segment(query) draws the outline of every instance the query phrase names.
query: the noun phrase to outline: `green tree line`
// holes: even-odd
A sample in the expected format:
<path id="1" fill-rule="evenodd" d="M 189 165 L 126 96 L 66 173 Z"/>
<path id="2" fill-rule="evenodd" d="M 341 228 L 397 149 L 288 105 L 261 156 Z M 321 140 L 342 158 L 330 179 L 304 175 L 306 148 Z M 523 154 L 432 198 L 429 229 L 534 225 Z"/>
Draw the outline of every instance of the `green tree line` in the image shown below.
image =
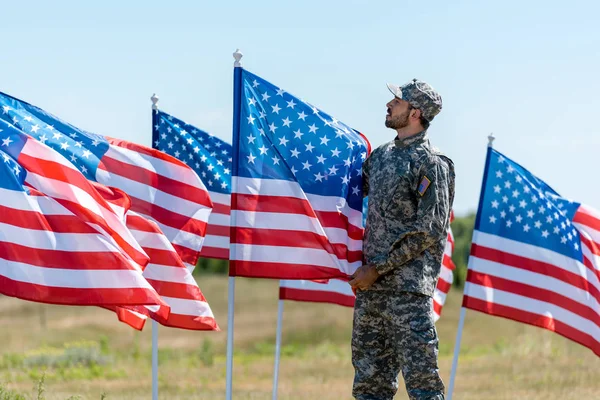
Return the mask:
<path id="1" fill-rule="evenodd" d="M 456 266 L 454 277 L 454 285 L 458 287 L 462 287 L 466 277 L 467 265 L 471 242 L 475 218 L 475 214 L 473 213 L 460 217 L 456 216 L 452 224 L 452 229 L 455 241 L 455 246 L 452 258 Z M 198 274 L 209 273 L 216 274 L 227 274 L 228 270 L 228 261 L 215 259 L 201 258 L 198 262 L 197 266 L 193 273 Z"/>

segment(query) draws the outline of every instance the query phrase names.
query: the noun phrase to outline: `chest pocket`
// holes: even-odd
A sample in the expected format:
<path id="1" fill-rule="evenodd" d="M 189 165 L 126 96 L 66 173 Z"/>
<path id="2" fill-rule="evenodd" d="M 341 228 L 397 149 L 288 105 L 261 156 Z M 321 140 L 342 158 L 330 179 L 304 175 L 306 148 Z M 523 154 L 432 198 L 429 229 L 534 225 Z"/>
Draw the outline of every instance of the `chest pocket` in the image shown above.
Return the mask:
<path id="1" fill-rule="evenodd" d="M 397 161 L 388 164 L 384 158 L 376 170 L 377 172 L 375 179 L 377 183 L 377 199 L 373 199 L 380 204 L 382 211 L 387 212 L 400 205 L 405 201 L 411 201 L 414 195 L 413 180 L 410 161 Z"/>

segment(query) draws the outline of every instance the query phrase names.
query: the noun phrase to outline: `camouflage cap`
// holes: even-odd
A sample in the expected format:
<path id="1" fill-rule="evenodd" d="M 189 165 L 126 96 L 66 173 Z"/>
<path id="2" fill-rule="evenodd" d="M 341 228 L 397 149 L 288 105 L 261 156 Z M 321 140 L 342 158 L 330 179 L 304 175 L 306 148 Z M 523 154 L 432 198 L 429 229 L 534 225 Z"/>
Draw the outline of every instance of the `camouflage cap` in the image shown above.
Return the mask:
<path id="1" fill-rule="evenodd" d="M 399 87 L 388 83 L 387 85 L 390 91 L 397 97 L 408 102 L 414 107 L 421 110 L 422 115 L 426 120 L 431 121 L 442 110 L 442 98 L 430 85 L 422 81 L 415 79 Z"/>

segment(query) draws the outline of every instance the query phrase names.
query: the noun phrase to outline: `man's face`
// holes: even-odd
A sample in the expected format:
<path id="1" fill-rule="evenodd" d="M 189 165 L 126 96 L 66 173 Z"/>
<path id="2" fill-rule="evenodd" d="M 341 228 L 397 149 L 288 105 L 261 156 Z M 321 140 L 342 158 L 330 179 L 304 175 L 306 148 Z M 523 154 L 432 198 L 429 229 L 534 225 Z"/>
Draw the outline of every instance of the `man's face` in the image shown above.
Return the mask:
<path id="1" fill-rule="evenodd" d="M 412 109 L 407 101 L 394 97 L 391 101 L 387 103 L 387 113 L 386 115 L 385 126 L 392 129 L 399 129 L 405 127 L 409 125 L 409 116 L 411 109 Z"/>

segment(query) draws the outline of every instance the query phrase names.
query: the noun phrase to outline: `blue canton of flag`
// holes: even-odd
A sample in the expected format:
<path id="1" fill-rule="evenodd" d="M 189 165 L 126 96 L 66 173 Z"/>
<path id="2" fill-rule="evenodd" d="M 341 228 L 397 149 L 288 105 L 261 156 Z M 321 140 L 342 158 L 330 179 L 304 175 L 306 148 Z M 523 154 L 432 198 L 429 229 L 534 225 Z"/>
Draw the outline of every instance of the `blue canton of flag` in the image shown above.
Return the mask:
<path id="1" fill-rule="evenodd" d="M 0 119 L 4 120 L 10 126 L 17 128 L 57 151 L 70 161 L 90 180 L 96 180 L 96 172 L 102 157 L 107 151 L 109 147 L 107 140 L 101 136 L 78 129 L 62 121 L 39 108 L 0 92 Z"/>
<path id="2" fill-rule="evenodd" d="M 196 172 L 203 180 L 208 190 L 226 194 L 230 194 L 231 188 L 232 146 L 226 142 L 183 121 L 159 110 L 155 115 L 153 130 L 153 147 L 174 157 L 184 162 Z"/>
<path id="3" fill-rule="evenodd" d="M 239 176 L 297 181 L 306 193 L 321 195 L 337 195 L 348 200 L 350 207 L 361 211 L 363 198 L 362 193 L 362 163 L 366 159 L 368 142 L 360 133 L 322 111 L 250 72 L 242 70 L 243 91 L 241 111 Z"/>
<path id="4" fill-rule="evenodd" d="M 582 256 L 578 230 L 573 226 L 573 218 L 580 204 L 569 200 L 562 197 L 544 182 L 518 164 L 492 149 L 486 176 L 482 202 L 475 229 L 517 241 L 553 250 L 570 257 L 581 260 Z"/>

